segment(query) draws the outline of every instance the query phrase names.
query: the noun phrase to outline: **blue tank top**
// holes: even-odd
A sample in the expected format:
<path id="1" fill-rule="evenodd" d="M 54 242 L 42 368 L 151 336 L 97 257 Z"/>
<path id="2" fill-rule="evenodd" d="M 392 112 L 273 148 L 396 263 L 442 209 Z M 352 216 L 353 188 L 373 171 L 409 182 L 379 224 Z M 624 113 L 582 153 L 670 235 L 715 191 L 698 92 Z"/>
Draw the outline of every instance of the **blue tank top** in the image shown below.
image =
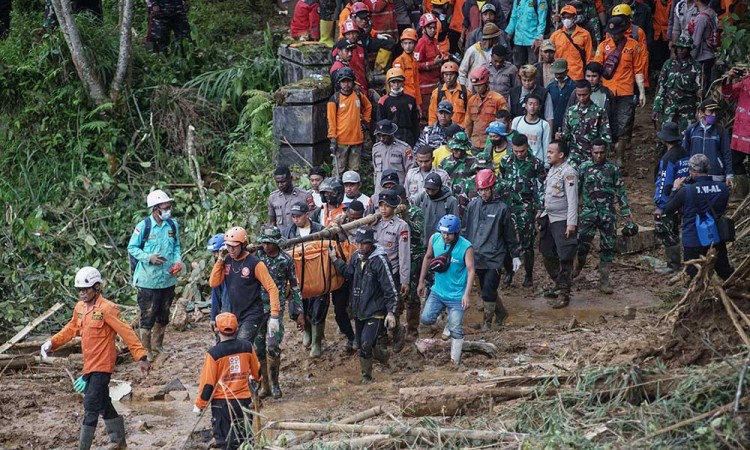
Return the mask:
<path id="1" fill-rule="evenodd" d="M 459 236 L 456 244 L 451 253 L 451 262 L 448 270 L 442 273 L 435 273 L 435 281 L 432 289 L 438 296 L 447 301 L 461 301 L 466 287 L 468 274 L 465 262 L 465 255 L 468 249 L 472 246 L 471 242 L 463 237 Z M 431 239 L 432 243 L 433 252 L 436 257 L 446 253 L 449 249 L 442 237 L 441 233 L 434 233 Z"/>

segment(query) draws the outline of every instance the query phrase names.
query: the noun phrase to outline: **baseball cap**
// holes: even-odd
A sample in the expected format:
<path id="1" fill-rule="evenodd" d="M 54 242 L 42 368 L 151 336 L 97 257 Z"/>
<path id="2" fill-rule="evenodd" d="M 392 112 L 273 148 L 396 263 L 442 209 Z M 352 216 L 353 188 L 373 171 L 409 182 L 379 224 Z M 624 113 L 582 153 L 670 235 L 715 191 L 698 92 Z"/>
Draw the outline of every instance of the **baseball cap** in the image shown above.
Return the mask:
<path id="1" fill-rule="evenodd" d="M 567 60 L 563 59 L 558 59 L 553 62 L 551 66 L 551 70 L 553 74 L 558 74 L 566 72 L 568 69 L 568 65 Z"/>
<path id="2" fill-rule="evenodd" d="M 360 183 L 361 181 L 360 175 L 355 171 L 351 171 L 351 170 L 344 173 L 342 178 L 342 182 L 343 184 L 352 183 Z"/>
<path id="3" fill-rule="evenodd" d="M 381 191 L 379 195 L 378 204 L 385 202 L 387 206 L 395 207 L 399 206 L 400 200 L 397 193 L 390 189 L 386 189 L 388 190 Z"/>
<path id="4" fill-rule="evenodd" d="M 565 5 L 560 11 L 560 14 L 568 13 L 570 14 L 577 15 L 577 11 L 575 7 L 573 5 L 567 4 L 569 5 Z"/>
<path id="5" fill-rule="evenodd" d="M 496 8 L 493 4 L 489 3 L 485 3 L 482 7 L 481 9 L 481 13 L 483 13 L 489 11 L 496 12 Z"/>
<path id="6" fill-rule="evenodd" d="M 543 41 L 540 47 L 541 52 L 542 51 L 553 51 L 557 50 L 555 44 L 550 40 L 548 39 Z"/>
<path id="7" fill-rule="evenodd" d="M 427 175 L 425 179 L 424 186 L 425 188 L 434 189 L 441 189 L 442 185 L 442 180 L 439 174 L 433 172 Z"/>
<path id="8" fill-rule="evenodd" d="M 355 231 L 354 240 L 357 243 L 375 243 L 374 233 L 374 229 L 367 227 L 369 228 L 360 228 Z"/>
<path id="9" fill-rule="evenodd" d="M 719 104 L 715 100 L 709 99 L 707 99 L 700 103 L 700 110 L 702 111 L 719 109 Z"/>
<path id="10" fill-rule="evenodd" d="M 309 212 L 309 208 L 306 202 L 298 202 L 294 204 L 293 204 L 291 208 L 290 209 L 290 214 L 293 216 L 299 216 L 305 213 Z"/>
<path id="11" fill-rule="evenodd" d="M 446 100 L 442 100 L 438 105 L 437 111 L 440 112 L 444 112 L 451 113 L 451 115 L 454 111 L 453 106 L 451 102 Z"/>
<path id="12" fill-rule="evenodd" d="M 226 312 L 220 314 L 216 316 L 215 321 L 217 330 L 221 333 L 227 335 L 233 334 L 237 331 L 238 325 L 238 321 L 236 316 L 231 313 Z"/>
<path id="13" fill-rule="evenodd" d="M 340 39 L 336 44 L 336 48 L 340 50 L 345 49 L 353 49 L 355 48 L 357 44 L 349 42 L 347 39 Z"/>
<path id="14" fill-rule="evenodd" d="M 393 183 L 397 184 L 399 183 L 399 179 L 398 174 L 395 170 L 391 169 L 386 169 L 383 173 L 381 177 L 381 182 L 380 180 L 381 188 L 384 184 L 389 183 Z"/>

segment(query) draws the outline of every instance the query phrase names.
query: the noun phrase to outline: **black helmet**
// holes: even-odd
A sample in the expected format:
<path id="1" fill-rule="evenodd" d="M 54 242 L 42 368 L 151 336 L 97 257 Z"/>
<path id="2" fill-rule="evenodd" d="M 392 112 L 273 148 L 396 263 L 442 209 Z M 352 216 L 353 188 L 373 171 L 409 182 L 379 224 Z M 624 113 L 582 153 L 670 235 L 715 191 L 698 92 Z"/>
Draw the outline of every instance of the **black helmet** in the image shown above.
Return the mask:
<path id="1" fill-rule="evenodd" d="M 321 183 L 319 187 L 319 191 L 322 195 L 326 192 L 331 192 L 336 194 L 337 204 L 339 204 L 343 201 L 344 193 L 344 187 L 342 183 L 338 178 L 333 177 L 329 177 L 324 179 Z"/>
<path id="2" fill-rule="evenodd" d="M 354 81 L 355 79 L 355 75 L 353 70 L 349 67 L 344 67 L 336 71 L 336 83 L 338 83 L 345 79 L 348 79 Z"/>

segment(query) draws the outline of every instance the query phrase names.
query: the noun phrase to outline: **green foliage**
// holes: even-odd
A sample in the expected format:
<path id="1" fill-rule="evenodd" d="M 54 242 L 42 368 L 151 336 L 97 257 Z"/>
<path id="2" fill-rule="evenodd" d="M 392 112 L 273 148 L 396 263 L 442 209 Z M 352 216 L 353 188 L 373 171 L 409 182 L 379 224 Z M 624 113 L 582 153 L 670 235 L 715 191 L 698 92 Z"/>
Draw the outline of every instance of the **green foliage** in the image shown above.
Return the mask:
<path id="1" fill-rule="evenodd" d="M 721 21 L 722 35 L 722 44 L 719 53 L 720 59 L 726 62 L 730 67 L 735 64 L 741 63 L 748 64 L 750 61 L 748 55 L 750 55 L 750 24 L 747 20 L 741 21 L 738 15 L 733 13 L 730 21 L 728 17 Z"/>

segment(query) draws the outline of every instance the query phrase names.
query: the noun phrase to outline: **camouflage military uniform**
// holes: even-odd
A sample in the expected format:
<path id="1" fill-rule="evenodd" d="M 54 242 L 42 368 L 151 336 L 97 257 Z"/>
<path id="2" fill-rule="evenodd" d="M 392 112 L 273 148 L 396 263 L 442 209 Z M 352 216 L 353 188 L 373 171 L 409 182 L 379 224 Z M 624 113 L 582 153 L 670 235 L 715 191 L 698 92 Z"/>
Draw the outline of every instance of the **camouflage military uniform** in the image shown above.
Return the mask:
<path id="1" fill-rule="evenodd" d="M 157 52 L 165 51 L 169 45 L 171 32 L 174 32 L 176 39 L 181 42 L 184 39 L 190 39 L 190 28 L 187 17 L 188 9 L 188 4 L 186 0 L 149 0 L 147 3 L 152 21 L 151 35 L 153 42 L 153 49 Z"/>
<path id="2" fill-rule="evenodd" d="M 498 180 L 498 192 L 501 199 L 509 206 L 518 237 L 522 253 L 525 258 L 533 258 L 534 252 L 533 246 L 536 237 L 535 218 L 537 211 L 541 210 L 544 180 L 547 174 L 543 163 L 529 152 L 525 160 L 518 160 L 513 153 L 506 154 L 501 160 L 500 168 L 503 178 Z"/>
<path id="3" fill-rule="evenodd" d="M 280 353 L 280 345 L 284 336 L 283 315 L 286 305 L 286 298 L 290 299 L 289 311 L 291 319 L 295 320 L 302 310 L 301 292 L 298 283 L 292 258 L 286 253 L 282 251 L 277 256 L 272 258 L 259 249 L 258 257 L 266 266 L 271 276 L 274 280 L 279 290 L 280 309 L 279 320 L 279 330 L 267 343 L 267 321 L 263 322 L 254 341 L 258 358 L 264 358 L 267 350 L 269 355 L 277 357 Z M 270 314 L 270 299 L 268 293 L 262 288 L 261 296 L 265 314 Z"/>
<path id="4" fill-rule="evenodd" d="M 417 290 L 418 283 L 422 264 L 426 249 L 424 245 L 424 212 L 422 208 L 415 206 L 410 206 L 403 218 L 406 222 L 410 230 L 410 247 L 411 259 L 410 282 L 410 290 L 406 302 L 407 318 L 407 333 L 411 336 L 415 336 L 418 331 L 421 303 Z"/>
<path id="5" fill-rule="evenodd" d="M 590 160 L 591 154 L 591 142 L 599 137 L 609 144 L 611 144 L 611 131 L 608 118 L 606 112 L 591 101 L 588 105 L 584 106 L 578 103 L 570 107 L 566 112 L 563 126 L 563 135 L 566 142 L 570 149 L 570 155 L 567 162 L 574 168 L 578 167 L 584 162 Z"/>
<path id="6" fill-rule="evenodd" d="M 453 192 L 457 199 L 461 210 L 468 204 L 469 200 L 477 196 L 474 178 L 475 173 L 471 169 L 476 161 L 473 157 L 466 155 L 460 159 L 455 159 L 452 155 L 440 161 L 440 168 L 446 171 L 450 175 Z"/>
<path id="7" fill-rule="evenodd" d="M 614 256 L 616 241 L 616 228 L 617 216 L 615 203 L 619 204 L 620 212 L 623 217 L 630 216 L 630 210 L 624 185 L 621 177 L 620 170 L 616 165 L 605 160 L 602 164 L 595 164 L 591 161 L 584 162 L 578 169 L 579 177 L 579 185 L 583 206 L 579 216 L 579 235 L 578 256 L 585 258 L 590 249 L 596 230 L 600 230 L 600 262 L 611 262 Z"/>
<path id="8" fill-rule="evenodd" d="M 692 120 L 695 120 L 695 114 L 698 103 L 698 97 L 697 93 L 701 86 L 702 70 L 700 64 L 690 58 L 682 63 L 675 58 L 670 58 L 665 63 L 659 75 L 657 93 L 654 100 L 653 111 L 661 116 L 661 125 L 671 121 L 678 124 L 680 131 L 684 131 Z"/>

